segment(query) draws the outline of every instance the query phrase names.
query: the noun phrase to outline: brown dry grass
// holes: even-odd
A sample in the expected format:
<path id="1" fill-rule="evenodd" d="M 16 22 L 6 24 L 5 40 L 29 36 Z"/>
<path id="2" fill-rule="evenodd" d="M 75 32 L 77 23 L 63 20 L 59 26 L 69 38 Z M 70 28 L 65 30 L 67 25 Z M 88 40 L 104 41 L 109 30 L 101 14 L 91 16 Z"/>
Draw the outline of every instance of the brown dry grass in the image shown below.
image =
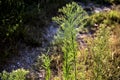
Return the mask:
<path id="1" fill-rule="evenodd" d="M 110 38 L 110 42 L 111 48 L 112 51 L 114 56 L 120 56 L 120 25 L 118 25 L 113 29 L 112 34 Z"/>

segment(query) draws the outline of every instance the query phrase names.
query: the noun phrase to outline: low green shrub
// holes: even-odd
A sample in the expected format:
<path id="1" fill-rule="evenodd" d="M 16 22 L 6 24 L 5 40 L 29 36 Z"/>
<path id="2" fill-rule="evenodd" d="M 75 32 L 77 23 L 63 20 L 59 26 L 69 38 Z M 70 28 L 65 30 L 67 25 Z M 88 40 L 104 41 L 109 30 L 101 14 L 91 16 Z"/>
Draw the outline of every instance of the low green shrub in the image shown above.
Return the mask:
<path id="1" fill-rule="evenodd" d="M 120 14 L 119 16 L 120 12 L 119 11 L 113 10 L 109 12 L 104 12 L 93 14 L 90 18 L 91 23 L 94 24 L 94 23 L 99 24 L 104 23 L 108 25 L 111 25 L 116 23 L 120 23 Z"/>
<path id="2" fill-rule="evenodd" d="M 3 71 L 0 75 L 1 79 L 4 80 L 26 80 L 26 75 L 29 71 L 22 69 L 17 69 L 19 70 L 15 70 L 9 73 L 5 71 Z"/>

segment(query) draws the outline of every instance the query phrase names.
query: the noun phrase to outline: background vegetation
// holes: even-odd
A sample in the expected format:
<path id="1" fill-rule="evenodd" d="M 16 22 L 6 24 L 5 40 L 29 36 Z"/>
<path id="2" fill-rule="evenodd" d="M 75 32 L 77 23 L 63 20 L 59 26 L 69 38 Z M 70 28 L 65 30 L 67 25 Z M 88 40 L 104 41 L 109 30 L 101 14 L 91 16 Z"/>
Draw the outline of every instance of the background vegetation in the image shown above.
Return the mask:
<path id="1" fill-rule="evenodd" d="M 40 0 L 42 1 L 37 0 L 33 1 L 29 0 L 28 1 L 20 0 L 0 0 L 0 54 L 0 58 L 1 62 L 5 57 L 8 57 L 8 55 L 12 55 L 13 53 L 17 53 L 17 41 L 21 41 L 25 42 L 29 40 L 27 34 L 25 25 L 27 24 L 34 25 L 35 21 L 40 21 L 40 22 L 39 26 L 42 27 L 46 25 L 50 22 L 52 17 L 54 21 L 60 26 L 59 30 L 55 37 L 53 41 L 52 48 L 49 49 L 47 53 L 39 57 L 36 65 L 38 66 L 37 71 L 45 69 L 45 80 L 119 80 L 120 78 L 120 11 L 118 7 L 118 9 L 114 9 L 107 12 L 93 13 L 94 14 L 88 16 L 87 14 L 82 7 L 75 2 L 74 2 L 67 4 L 66 3 L 71 1 L 63 0 Z M 28 80 L 25 75 L 29 73 L 29 71 L 23 69 L 19 69 L 13 71 L 9 73 L 5 71 L 3 71 L 0 75 L 1 79 L 4 80 Z M 77 34 L 80 32 L 84 32 L 82 31 L 86 30 L 85 35 L 92 33 L 88 36 L 83 38 L 84 42 L 83 43 L 88 46 L 81 48 L 79 47 L 82 45 L 78 45 Z M 119 4 L 120 0 L 102 0 L 102 4 L 108 3 L 109 4 Z M 35 78 L 31 78 L 30 80 L 35 80 Z M 57 11 L 58 7 L 59 9 L 58 14 Z M 99 2 L 100 1 L 96 0 L 95 2 Z M 65 6 L 62 8 L 59 7 Z M 56 50 L 53 48 L 56 47 Z M 34 77 L 36 76 L 32 76 L 30 77 Z"/>
<path id="2" fill-rule="evenodd" d="M 81 2 L 83 2 L 88 3 L 92 1 L 93 2 L 100 4 L 105 4 L 103 5 L 110 4 L 119 4 L 120 2 L 120 0 L 100 0 L 102 1 L 96 0 L 81 0 Z M 76 0 L 74 1 L 78 1 L 80 0 Z"/>
<path id="3" fill-rule="evenodd" d="M 26 24 L 33 25 L 38 24 L 39 22 L 39 26 L 41 29 L 51 21 L 51 17 L 56 14 L 58 8 L 65 4 L 65 3 L 69 1 L 63 0 L 33 0 L 35 1 L 30 0 L 26 1 L 22 0 L 0 0 L 0 32 L 0 60 L 2 60 L 7 57 L 10 56 L 15 53 L 15 55 L 18 51 L 18 47 L 17 43 L 20 41 L 27 43 L 25 44 L 29 44 L 38 45 L 33 43 L 35 43 L 31 36 L 29 36 L 26 30 Z M 31 28 L 30 26 L 29 28 Z"/>

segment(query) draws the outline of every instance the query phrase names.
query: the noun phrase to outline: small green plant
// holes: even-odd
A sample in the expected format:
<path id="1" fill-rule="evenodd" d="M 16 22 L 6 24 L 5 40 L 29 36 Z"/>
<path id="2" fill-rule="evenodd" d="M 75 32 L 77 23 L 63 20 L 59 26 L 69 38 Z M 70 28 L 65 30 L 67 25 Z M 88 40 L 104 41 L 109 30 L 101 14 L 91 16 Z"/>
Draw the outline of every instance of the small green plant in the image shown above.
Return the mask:
<path id="1" fill-rule="evenodd" d="M 96 80 L 105 80 L 103 79 L 107 80 L 104 78 L 104 75 L 107 73 L 103 70 L 106 70 L 103 68 L 107 68 L 107 67 L 106 63 L 107 65 L 109 61 L 108 60 L 109 56 L 110 58 L 110 52 L 111 54 L 109 46 L 109 41 L 108 41 L 110 33 L 109 30 L 110 32 L 109 28 L 106 28 L 105 25 L 100 25 L 100 30 L 99 28 L 97 35 L 96 33 L 97 36 L 94 40 L 93 46 L 92 50 L 93 48 L 92 52 L 93 50 L 93 60 L 94 60 L 93 64 L 94 68 L 94 73 L 93 71 L 95 79 Z"/>
<path id="2" fill-rule="evenodd" d="M 85 20 L 87 19 L 87 14 L 77 3 L 73 2 L 71 4 L 67 4 L 66 7 L 61 8 L 63 9 L 59 9 L 59 12 L 63 14 L 57 17 L 55 17 L 52 19 L 60 25 L 60 27 L 59 31 L 55 40 L 58 42 L 61 42 L 62 43 L 60 47 L 61 47 L 62 51 L 64 54 L 63 53 L 64 58 L 63 69 L 63 79 L 66 80 L 77 80 L 77 63 L 76 65 L 77 61 L 76 63 L 77 47 L 76 36 L 77 32 L 83 28 L 85 24 Z"/>
<path id="3" fill-rule="evenodd" d="M 50 66 L 51 64 L 51 60 L 49 56 L 47 55 L 49 54 L 44 54 L 41 56 L 38 57 L 41 58 L 41 59 L 43 63 L 42 67 L 46 70 L 46 73 L 45 80 L 50 80 L 51 72 Z"/>
<path id="4" fill-rule="evenodd" d="M 0 75 L 1 79 L 4 80 L 26 80 L 26 75 L 29 71 L 22 69 L 17 69 L 19 70 L 15 70 L 9 73 L 5 71 L 3 71 Z"/>
<path id="5" fill-rule="evenodd" d="M 89 49 L 88 52 L 91 56 L 90 60 L 86 60 L 89 62 L 88 64 L 91 65 L 88 70 L 92 69 L 91 72 L 93 77 L 91 77 L 91 80 L 108 80 L 107 77 L 108 70 L 110 69 L 109 61 L 112 57 L 110 47 L 109 41 L 111 28 L 110 27 L 106 27 L 106 25 L 102 24 L 99 26 L 99 28 L 96 32 L 94 39 L 92 39 L 89 43 L 89 38 L 88 41 L 89 44 L 88 49 Z M 88 61 L 93 61 L 91 62 Z"/>

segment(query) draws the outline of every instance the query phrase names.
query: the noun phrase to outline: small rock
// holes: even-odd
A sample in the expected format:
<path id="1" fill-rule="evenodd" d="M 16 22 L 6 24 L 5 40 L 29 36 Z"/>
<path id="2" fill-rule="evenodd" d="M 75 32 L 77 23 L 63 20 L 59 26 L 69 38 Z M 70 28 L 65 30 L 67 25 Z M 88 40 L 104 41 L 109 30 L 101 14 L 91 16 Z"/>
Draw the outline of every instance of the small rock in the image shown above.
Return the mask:
<path id="1" fill-rule="evenodd" d="M 94 12 L 97 13 L 102 12 L 100 11 L 104 11 L 100 8 L 95 8 Z"/>
<path id="2" fill-rule="evenodd" d="M 103 10 L 106 12 L 110 11 L 112 9 L 105 7 Z"/>
<path id="3" fill-rule="evenodd" d="M 96 27 L 100 26 L 98 24 L 94 24 L 95 28 Z"/>

